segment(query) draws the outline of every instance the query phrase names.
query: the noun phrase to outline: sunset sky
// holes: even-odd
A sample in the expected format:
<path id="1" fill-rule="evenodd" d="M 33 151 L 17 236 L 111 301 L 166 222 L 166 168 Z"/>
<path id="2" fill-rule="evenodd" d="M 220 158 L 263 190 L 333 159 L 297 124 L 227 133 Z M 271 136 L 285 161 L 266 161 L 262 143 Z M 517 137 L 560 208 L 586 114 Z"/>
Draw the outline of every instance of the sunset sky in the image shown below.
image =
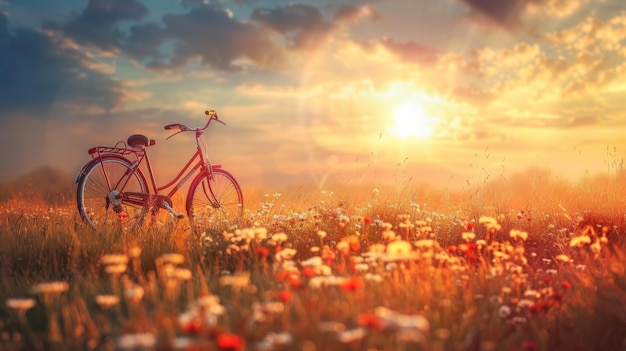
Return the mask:
<path id="1" fill-rule="evenodd" d="M 216 125 L 207 133 L 212 162 L 224 164 L 246 187 L 276 187 L 288 184 L 314 184 L 398 181 L 433 182 L 454 187 L 510 175 L 530 167 L 545 167 L 569 179 L 618 169 L 626 148 L 626 0 L 336 0 L 332 1 L 196 0 L 0 0 L 0 181 L 10 179 L 41 165 L 52 165 L 72 175 L 89 159 L 87 148 L 97 145 L 112 145 L 134 133 L 143 133 L 159 142 L 150 151 L 162 184 L 192 154 L 194 145 L 191 133 L 166 140 L 165 124 L 180 122 L 193 126 L 205 125 L 204 109 L 215 109 L 228 126 Z"/>

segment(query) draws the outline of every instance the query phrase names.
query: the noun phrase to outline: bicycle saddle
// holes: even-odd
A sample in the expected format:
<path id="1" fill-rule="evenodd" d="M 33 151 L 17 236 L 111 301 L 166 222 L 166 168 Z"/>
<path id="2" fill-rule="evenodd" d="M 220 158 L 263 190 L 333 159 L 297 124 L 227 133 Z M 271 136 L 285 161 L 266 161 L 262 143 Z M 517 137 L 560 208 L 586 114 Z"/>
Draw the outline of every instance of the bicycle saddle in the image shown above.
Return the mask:
<path id="1" fill-rule="evenodd" d="M 136 134 L 129 136 L 127 140 L 127 145 L 133 148 L 137 147 L 146 146 L 151 146 L 156 144 L 156 142 L 154 139 L 150 139 L 144 135 L 140 134 Z"/>

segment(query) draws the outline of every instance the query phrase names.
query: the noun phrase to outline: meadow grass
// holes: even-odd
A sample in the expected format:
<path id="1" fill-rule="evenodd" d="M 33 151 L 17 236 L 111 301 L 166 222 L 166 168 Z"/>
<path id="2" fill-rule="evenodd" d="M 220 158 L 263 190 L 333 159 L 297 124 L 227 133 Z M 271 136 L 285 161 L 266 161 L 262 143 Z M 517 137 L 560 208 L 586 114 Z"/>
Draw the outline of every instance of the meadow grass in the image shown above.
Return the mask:
<path id="1" fill-rule="evenodd" d="M 325 191 L 294 187 L 279 193 L 247 193 L 243 228 L 214 228 L 202 233 L 193 233 L 188 222 L 163 215 L 151 228 L 124 234 L 110 227 L 96 232 L 82 223 L 72 203 L 51 206 L 37 200 L 16 199 L 0 204 L 0 350 L 482 350 L 626 350 L 626 250 L 624 242 L 624 179 L 618 175 L 584 180 L 573 185 L 554 179 L 539 172 L 456 192 L 419 186 L 376 188 L 369 186 L 338 186 Z"/>

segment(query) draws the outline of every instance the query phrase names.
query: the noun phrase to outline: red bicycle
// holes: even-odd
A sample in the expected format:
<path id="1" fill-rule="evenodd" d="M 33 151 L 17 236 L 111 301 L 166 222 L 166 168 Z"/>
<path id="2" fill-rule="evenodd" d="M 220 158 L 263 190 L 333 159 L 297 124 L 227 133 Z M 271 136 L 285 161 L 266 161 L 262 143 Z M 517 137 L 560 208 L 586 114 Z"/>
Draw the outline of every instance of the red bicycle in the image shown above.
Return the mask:
<path id="1" fill-rule="evenodd" d="M 164 130 L 177 130 L 168 139 L 182 132 L 195 132 L 197 150 L 174 179 L 162 186 L 157 186 L 148 154 L 147 148 L 156 144 L 155 140 L 139 134 L 129 136 L 126 143 L 120 142 L 114 147 L 99 146 L 91 148 L 88 152 L 93 158 L 81 168 L 76 178 L 78 209 L 82 219 L 95 228 L 105 225 L 118 224 L 123 230 L 130 230 L 141 226 L 148 212 L 153 215 L 153 221 L 160 209 L 165 209 L 176 218 L 185 217 L 173 209 L 172 196 L 199 170 L 189 186 L 185 203 L 186 213 L 194 228 L 201 230 L 222 225 L 233 226 L 239 225 L 242 218 L 243 208 L 243 198 L 241 189 L 235 178 L 218 164 L 211 164 L 207 159 L 203 137 L 204 132 L 214 120 L 225 125 L 214 110 L 204 111 L 209 118 L 204 128 L 191 128 L 183 124 L 170 124 L 165 126 Z M 149 184 L 140 168 L 144 161 L 150 180 Z M 166 195 L 159 192 L 172 188 Z"/>

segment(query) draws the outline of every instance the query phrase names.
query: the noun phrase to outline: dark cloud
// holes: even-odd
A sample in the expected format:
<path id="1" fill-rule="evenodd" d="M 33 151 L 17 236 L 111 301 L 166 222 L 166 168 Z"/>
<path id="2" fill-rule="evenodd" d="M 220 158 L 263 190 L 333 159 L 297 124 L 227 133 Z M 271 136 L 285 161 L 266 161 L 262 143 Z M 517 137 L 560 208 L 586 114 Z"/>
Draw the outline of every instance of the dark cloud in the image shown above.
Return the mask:
<path id="1" fill-rule="evenodd" d="M 433 65 L 437 62 L 439 55 L 437 51 L 430 47 L 413 42 L 399 43 L 390 38 L 383 38 L 380 43 L 389 50 L 405 61 L 429 66 Z"/>
<path id="2" fill-rule="evenodd" d="M 70 104 L 85 107 L 95 107 L 103 109 L 109 109 L 117 105 L 123 97 L 121 84 L 96 71 L 89 68 L 92 61 L 81 52 L 69 46 L 63 45 L 42 32 L 28 28 L 8 29 L 8 17 L 0 12 L 0 73 L 0 112 L 11 112 L 43 113 L 54 104 Z"/>
<path id="3" fill-rule="evenodd" d="M 78 14 L 66 24 L 62 26 L 63 32 L 78 43 L 84 45 L 93 46 L 105 51 L 115 51 L 125 36 L 124 32 L 119 29 L 119 24 L 124 21 L 135 21 L 139 20 L 148 14 L 148 8 L 136 0 L 90 0 L 84 10 Z M 58 25 L 51 23 L 45 25 L 50 28 L 59 29 Z"/>
<path id="4" fill-rule="evenodd" d="M 288 40 L 289 46 L 298 49 L 303 49 L 316 46 L 325 40 L 330 33 L 334 30 L 335 24 L 326 21 L 318 8 L 312 6 L 299 4 L 291 4 L 284 7 L 278 7 L 271 9 L 256 9 L 251 16 L 252 20 L 282 35 Z"/>
<path id="5" fill-rule="evenodd" d="M 125 51 L 137 58 L 145 60 L 148 66 L 156 69 L 165 68 L 175 68 L 183 65 L 195 58 L 199 58 L 202 63 L 224 70 L 235 70 L 234 61 L 241 59 L 247 59 L 259 66 L 266 67 L 276 65 L 280 60 L 280 50 L 273 44 L 265 33 L 249 23 L 239 21 L 232 17 L 228 11 L 214 6 L 198 6 L 191 9 L 188 13 L 179 15 L 170 14 L 163 16 L 163 26 L 157 26 L 153 24 L 139 25 L 131 28 L 131 34 L 122 46 Z M 171 53 L 160 46 L 168 41 L 172 43 Z"/>
<path id="6" fill-rule="evenodd" d="M 492 24 L 496 24 L 507 29 L 518 29 L 522 24 L 520 16 L 530 1 L 537 2 L 537 0 L 457 0 L 468 5 L 471 10 L 470 16 L 477 20 L 486 20 Z"/>

